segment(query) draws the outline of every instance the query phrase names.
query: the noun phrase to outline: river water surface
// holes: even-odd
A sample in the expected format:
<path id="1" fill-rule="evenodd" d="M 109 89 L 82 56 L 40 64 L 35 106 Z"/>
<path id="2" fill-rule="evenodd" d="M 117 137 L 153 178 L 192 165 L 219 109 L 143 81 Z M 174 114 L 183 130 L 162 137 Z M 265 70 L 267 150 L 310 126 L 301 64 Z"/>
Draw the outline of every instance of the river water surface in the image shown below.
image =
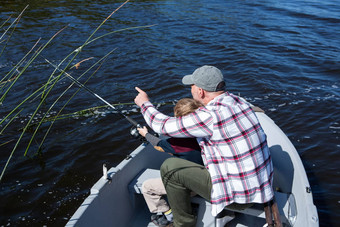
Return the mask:
<path id="1" fill-rule="evenodd" d="M 97 65 L 80 79 L 83 83 L 91 76 L 86 85 L 92 89 L 119 109 L 137 121 L 143 123 L 139 110 L 133 103 L 136 85 L 147 91 L 151 99 L 163 112 L 171 114 L 174 101 L 184 97 L 190 97 L 190 89 L 181 86 L 181 78 L 198 67 L 206 64 L 215 65 L 224 73 L 229 91 L 240 95 L 266 111 L 288 136 L 297 149 L 307 172 L 318 211 L 321 226 L 336 226 L 340 221 L 340 189 L 339 185 L 340 163 L 340 1 L 334 0 L 293 1 L 269 0 L 250 1 L 196 0 L 178 1 L 156 0 L 150 1 L 140 0 L 127 3 L 101 26 L 93 38 L 126 28 L 139 27 L 110 34 L 94 41 L 82 49 L 72 62 L 71 66 L 83 60 L 78 69 L 69 67 L 68 73 L 77 78 L 108 53 L 113 50 L 101 65 Z M 62 109 L 63 119 L 55 121 L 48 135 L 44 137 L 51 124 L 47 122 L 42 124 L 25 156 L 25 151 L 36 125 L 24 134 L 11 159 L 0 184 L 0 226 L 63 226 L 89 193 L 89 188 L 102 176 L 102 163 L 108 163 L 109 167 L 115 166 L 140 144 L 129 136 L 130 124 L 116 111 L 106 107 L 96 108 L 104 104 L 83 89 L 76 93 L 78 87 L 74 85 L 53 105 L 55 101 L 72 82 L 65 78 L 57 82 L 35 115 L 32 123 L 38 123 L 53 104 L 48 116 L 54 116 Z M 29 4 L 14 32 L 10 29 L 0 40 L 1 50 L 7 45 L 0 57 L 0 80 L 6 81 L 5 76 L 35 44 L 41 38 L 37 47 L 46 42 L 57 32 L 66 26 L 30 65 L 17 81 L 0 85 L 0 97 L 4 94 L 10 83 L 14 83 L 0 107 L 0 121 L 21 102 L 46 82 L 54 69 L 45 59 L 56 65 L 86 41 L 91 34 L 123 1 L 55 0 L 34 0 L 30 1 L 0 1 L 1 36 L 20 12 Z M 38 93 L 17 110 L 23 109 L 0 136 L 0 167 L 2 171 L 23 129 L 38 106 L 42 96 Z M 80 116 L 72 113 L 95 107 L 92 111 L 83 111 Z M 8 124 L 8 119 L 0 127 L 0 131 Z M 22 70 L 29 58 L 17 70 Z M 14 16 L 6 22 L 10 15 Z"/>

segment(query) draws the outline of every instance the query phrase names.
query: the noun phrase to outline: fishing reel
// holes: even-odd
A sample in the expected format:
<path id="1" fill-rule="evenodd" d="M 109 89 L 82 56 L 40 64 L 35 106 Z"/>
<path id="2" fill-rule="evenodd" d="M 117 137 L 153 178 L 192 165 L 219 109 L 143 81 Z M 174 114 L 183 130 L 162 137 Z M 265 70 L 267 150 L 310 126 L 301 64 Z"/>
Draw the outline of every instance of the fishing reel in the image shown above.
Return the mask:
<path id="1" fill-rule="evenodd" d="M 140 141 L 144 142 L 147 140 L 142 136 L 140 135 L 137 129 L 137 128 L 141 128 L 142 126 L 139 124 L 138 124 L 134 126 L 130 129 L 130 134 L 131 134 L 133 138 L 140 140 Z"/>

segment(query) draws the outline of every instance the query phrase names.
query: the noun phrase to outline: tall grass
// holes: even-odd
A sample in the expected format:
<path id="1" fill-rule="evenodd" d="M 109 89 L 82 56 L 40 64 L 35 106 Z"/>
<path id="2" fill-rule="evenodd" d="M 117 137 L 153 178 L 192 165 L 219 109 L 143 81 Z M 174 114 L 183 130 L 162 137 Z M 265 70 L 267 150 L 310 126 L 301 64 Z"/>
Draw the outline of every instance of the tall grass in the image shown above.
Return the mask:
<path id="1" fill-rule="evenodd" d="M 0 147 L 16 141 L 1 172 L 0 181 L 1 182 L 12 158 L 14 153 L 19 149 L 19 145 L 22 145 L 24 136 L 30 131 L 33 132 L 29 140 L 25 146 L 24 156 L 26 156 L 37 134 L 41 129 L 42 124 L 48 122 L 49 126 L 41 140 L 38 144 L 38 148 L 36 152 L 41 152 L 42 147 L 51 130 L 56 120 L 64 118 L 71 115 L 63 114 L 64 109 L 77 94 L 81 88 L 74 92 L 63 105 L 56 110 L 57 106 L 63 96 L 68 93 L 74 82 L 70 81 L 70 85 L 55 98 L 50 105 L 46 108 L 48 98 L 56 86 L 60 81 L 65 79 L 68 71 L 75 67 L 77 68 L 85 61 L 92 60 L 92 57 L 84 59 L 74 64 L 75 59 L 81 52 L 84 48 L 106 36 L 111 35 L 117 32 L 121 32 L 129 29 L 146 28 L 153 26 L 151 25 L 132 27 L 116 30 L 95 38 L 92 38 L 108 19 L 130 0 L 127 0 L 114 10 L 103 20 L 89 36 L 83 44 L 68 54 L 60 61 L 58 65 L 54 65 L 41 54 L 47 48 L 53 48 L 53 43 L 56 37 L 60 35 L 67 27 L 62 28 L 53 35 L 46 43 L 40 44 L 41 40 L 39 38 L 36 42 L 9 72 L 4 75 L 0 75 L 0 107 L 6 105 L 6 98 L 11 92 L 13 87 L 26 71 L 29 66 L 38 58 L 42 58 L 54 69 L 42 86 L 41 86 L 27 96 L 15 106 L 11 108 L 10 112 L 0 120 L 0 135 L 5 135 L 8 127 L 13 124 L 22 111 L 31 111 L 30 118 L 26 123 L 17 139 L 12 139 L 1 144 Z M 4 32 L 0 37 L 0 44 L 3 45 L 0 55 L 6 51 L 6 47 L 15 31 L 16 27 L 28 6 L 19 14 L 7 28 L 3 29 L 11 19 L 11 17 L 6 20 L 0 27 Z M 87 76 L 87 82 L 101 67 L 105 67 L 104 63 L 106 58 L 115 51 L 111 50 L 100 59 L 95 62 L 81 75 L 77 79 Z M 40 111 L 44 111 L 43 116 L 37 123 L 32 121 Z M 32 111 L 32 104 L 30 104 L 39 97 L 38 103 L 34 106 Z M 52 110 L 58 113 L 54 117 L 49 117 Z M 29 103 L 30 109 L 25 104 Z M 88 75 L 94 69 L 93 74 Z"/>

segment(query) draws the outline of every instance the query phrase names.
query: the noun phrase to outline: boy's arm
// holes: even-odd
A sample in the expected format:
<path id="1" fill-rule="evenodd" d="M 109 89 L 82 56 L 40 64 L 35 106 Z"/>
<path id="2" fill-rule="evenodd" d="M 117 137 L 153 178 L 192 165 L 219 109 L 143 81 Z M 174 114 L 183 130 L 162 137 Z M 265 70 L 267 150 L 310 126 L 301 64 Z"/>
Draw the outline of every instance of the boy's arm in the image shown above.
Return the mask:
<path id="1" fill-rule="evenodd" d="M 153 146 L 157 146 L 159 142 L 160 140 L 162 140 L 157 137 L 149 133 L 148 132 L 145 136 L 146 140 L 152 144 Z"/>

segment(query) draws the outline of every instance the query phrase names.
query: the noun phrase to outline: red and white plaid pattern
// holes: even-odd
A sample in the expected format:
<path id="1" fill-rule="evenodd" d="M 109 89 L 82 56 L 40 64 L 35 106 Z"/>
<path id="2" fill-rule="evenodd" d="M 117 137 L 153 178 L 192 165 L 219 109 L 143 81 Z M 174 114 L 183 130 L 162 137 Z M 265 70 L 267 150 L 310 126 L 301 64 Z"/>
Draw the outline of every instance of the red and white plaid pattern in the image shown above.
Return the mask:
<path id="1" fill-rule="evenodd" d="M 172 137 L 197 137 L 202 150 L 202 157 L 205 165 L 210 173 L 212 180 L 212 192 L 211 196 L 212 208 L 212 213 L 215 217 L 225 206 L 235 202 L 240 204 L 251 203 L 263 203 L 272 199 L 273 195 L 272 185 L 273 171 L 273 167 L 269 150 L 267 145 L 266 136 L 261 127 L 258 120 L 249 103 L 239 97 L 226 92 L 212 100 L 207 106 L 199 108 L 196 112 L 183 117 L 176 118 L 167 116 L 161 113 L 149 102 L 142 104 L 142 113 L 148 125 L 156 132 Z"/>

